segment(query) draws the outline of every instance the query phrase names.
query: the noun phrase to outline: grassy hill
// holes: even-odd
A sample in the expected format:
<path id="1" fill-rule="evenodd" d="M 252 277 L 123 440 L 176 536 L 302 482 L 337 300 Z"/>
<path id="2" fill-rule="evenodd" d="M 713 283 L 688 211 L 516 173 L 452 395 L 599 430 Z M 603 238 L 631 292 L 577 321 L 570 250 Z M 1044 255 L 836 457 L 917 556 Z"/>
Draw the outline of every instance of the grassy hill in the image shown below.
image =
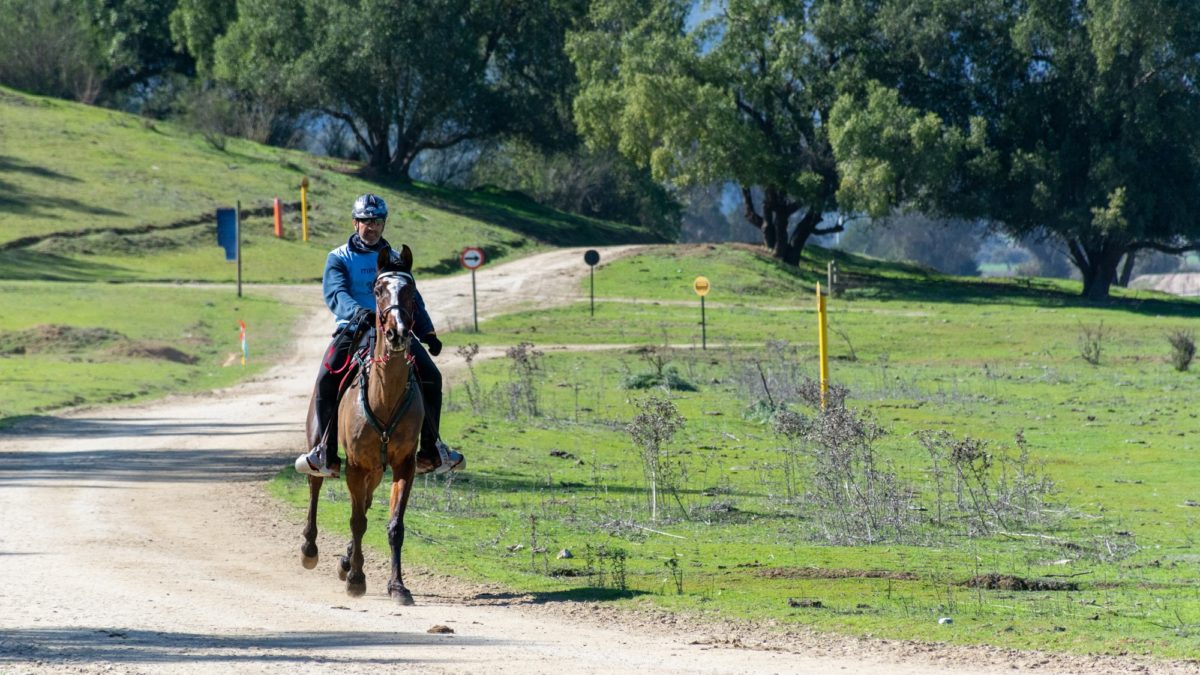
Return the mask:
<path id="1" fill-rule="evenodd" d="M 250 215 L 244 219 L 243 276 L 247 282 L 300 282 L 319 278 L 326 252 L 350 234 L 349 206 L 358 194 L 375 191 L 388 201 L 393 214 L 387 235 L 393 243 L 407 242 L 415 251 L 418 272 L 450 273 L 458 270 L 457 255 L 464 246 L 482 246 L 492 261 L 546 244 L 574 245 L 656 240 L 654 235 L 634 227 L 557 212 L 517 195 L 484 191 L 474 192 L 365 180 L 351 163 L 230 139 L 223 152 L 175 125 L 60 100 L 31 96 L 0 87 L 0 279 L 230 281 L 235 273 L 216 246 L 214 209 L 239 202 Z M 309 242 L 302 241 L 299 184 L 309 178 Z M 274 238 L 270 210 L 274 197 L 287 204 L 283 239 Z"/>
<path id="2" fill-rule="evenodd" d="M 464 246 L 482 246 L 490 262 L 550 245 L 593 244 L 655 240 L 650 233 L 626 225 L 575 216 L 543 207 L 520 195 L 487 191 L 474 192 L 365 180 L 353 164 L 231 139 L 223 152 L 175 125 L 55 99 L 32 96 L 0 87 L 0 373 L 0 425 L 15 417 L 68 406 L 158 396 L 165 392 L 223 387 L 266 366 L 262 358 L 286 341 L 296 308 L 254 292 L 254 282 L 318 284 L 327 252 L 351 234 L 349 207 L 358 193 L 375 192 L 387 198 L 392 214 L 386 235 L 393 244 L 407 243 L 414 249 L 417 269 L 423 275 L 461 272 L 458 255 Z M 215 209 L 240 201 L 243 211 L 243 274 L 248 296 L 238 300 L 228 288 L 142 286 L 107 282 L 233 282 L 237 272 L 216 243 Z M 299 186 L 305 176 L 310 181 L 309 241 L 302 239 Z M 275 197 L 286 203 L 283 238 L 274 237 L 270 206 Z M 229 367 L 240 363 L 239 320 L 248 324 L 250 357 L 246 369 Z"/>

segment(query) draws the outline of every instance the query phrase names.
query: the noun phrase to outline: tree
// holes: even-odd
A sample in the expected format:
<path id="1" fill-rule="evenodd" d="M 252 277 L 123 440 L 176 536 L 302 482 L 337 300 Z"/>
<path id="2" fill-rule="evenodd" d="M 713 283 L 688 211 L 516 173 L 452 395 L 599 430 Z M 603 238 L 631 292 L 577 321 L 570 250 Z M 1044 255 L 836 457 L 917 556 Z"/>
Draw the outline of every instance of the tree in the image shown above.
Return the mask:
<path id="1" fill-rule="evenodd" d="M 533 92 L 556 94 L 554 71 L 567 72 L 542 30 L 564 30 L 560 14 L 570 12 L 573 0 L 429 0 L 421 3 L 386 0 L 240 0 L 236 19 L 214 45 L 214 73 L 243 90 L 284 93 L 300 106 L 344 123 L 364 152 L 371 170 L 406 179 L 412 162 L 422 151 L 449 147 L 515 129 L 528 130 L 533 111 L 547 108 L 529 100 Z"/>
<path id="2" fill-rule="evenodd" d="M 843 95 L 834 110 L 832 140 L 844 177 L 838 197 L 845 206 L 879 214 L 899 204 L 965 218 L 988 218 L 1017 238 L 1045 231 L 1061 242 L 1083 279 L 1083 296 L 1096 300 L 1107 299 L 1122 260 L 1147 249 L 1173 253 L 1200 249 L 1200 90 L 1200 4 L 1181 0 L 927 0 L 904 3 L 883 0 L 847 3 L 874 9 L 876 40 L 860 61 L 860 71 L 875 82 Z"/>
<path id="3" fill-rule="evenodd" d="M 695 3 L 688 0 L 594 0 L 586 27 L 570 35 L 566 48 L 577 70 L 581 90 L 574 103 L 577 126 L 592 147 L 612 147 L 642 165 L 650 167 L 654 176 L 682 187 L 732 181 L 739 185 L 746 219 L 758 228 L 774 256 L 795 265 L 810 236 L 841 231 L 841 224 L 821 228 L 826 213 L 835 210 L 839 176 L 827 134 L 827 119 L 836 98 L 835 77 L 840 57 L 838 48 L 814 37 L 814 20 L 833 3 L 780 0 L 727 0 L 708 18 L 692 16 Z"/>
<path id="4" fill-rule="evenodd" d="M 60 0 L 0 0 L 0 33 L 5 37 L 0 42 L 0 83 L 30 92 L 91 103 L 100 95 L 106 68 L 97 37 L 88 27 L 87 15 L 77 3 Z"/>
<path id="5" fill-rule="evenodd" d="M 79 0 L 85 7 L 101 46 L 109 68 L 103 89 L 110 95 L 126 92 L 139 87 L 153 87 L 157 80 L 173 74 L 191 78 L 196 67 L 190 55 L 175 49 L 169 26 L 169 18 L 175 8 L 177 0 Z"/>

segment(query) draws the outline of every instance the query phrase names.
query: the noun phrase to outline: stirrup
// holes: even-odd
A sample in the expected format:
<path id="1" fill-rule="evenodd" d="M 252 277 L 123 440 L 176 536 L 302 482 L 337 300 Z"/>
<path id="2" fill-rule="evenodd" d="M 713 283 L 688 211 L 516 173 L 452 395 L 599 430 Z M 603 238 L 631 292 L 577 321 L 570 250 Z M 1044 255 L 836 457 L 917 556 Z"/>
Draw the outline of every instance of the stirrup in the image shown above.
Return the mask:
<path id="1" fill-rule="evenodd" d="M 446 473 L 452 471 L 459 471 L 465 469 L 466 463 L 465 457 L 460 453 L 449 448 L 440 438 L 436 443 L 436 447 L 439 455 L 440 464 L 432 471 L 436 474 Z"/>
<path id="2" fill-rule="evenodd" d="M 436 443 L 438 465 L 423 463 L 419 456 L 415 473 L 419 475 L 427 473 L 441 474 L 453 471 L 459 471 L 465 469 L 466 464 L 465 457 L 460 453 L 449 448 L 440 438 Z"/>
<path id="3" fill-rule="evenodd" d="M 294 467 L 297 473 L 325 478 L 338 478 L 338 466 L 330 467 L 325 464 L 323 453 L 319 453 L 315 463 L 311 455 L 317 454 L 315 449 L 313 453 L 306 453 L 301 455 L 295 460 Z"/>

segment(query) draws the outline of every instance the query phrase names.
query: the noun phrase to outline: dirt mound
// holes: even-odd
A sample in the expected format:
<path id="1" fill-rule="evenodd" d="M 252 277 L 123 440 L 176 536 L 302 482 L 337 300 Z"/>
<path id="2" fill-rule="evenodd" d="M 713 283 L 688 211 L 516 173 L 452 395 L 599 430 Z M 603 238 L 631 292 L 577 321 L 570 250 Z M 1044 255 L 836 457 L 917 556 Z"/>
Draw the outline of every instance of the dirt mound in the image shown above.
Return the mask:
<path id="1" fill-rule="evenodd" d="M 919 580 L 918 575 L 910 572 L 879 570 L 864 570 L 837 568 L 825 568 L 807 567 L 805 568 L 767 568 L 759 571 L 757 575 L 769 578 L 786 579 L 833 579 L 856 578 L 880 578 L 898 580 Z"/>
<path id="2" fill-rule="evenodd" d="M 981 588 L 993 590 L 1026 591 L 1079 591 L 1078 583 L 1046 579 L 1025 579 L 1020 577 L 995 573 L 990 573 L 976 576 L 964 581 L 961 585 L 974 588 Z"/>
<path id="3" fill-rule="evenodd" d="M 171 346 L 153 343 L 123 342 L 109 350 L 115 355 L 126 357 L 166 360 L 175 363 L 193 365 L 199 362 L 199 358 Z"/>
<path id="4" fill-rule="evenodd" d="M 0 333 L 0 354 L 52 353 L 57 352 L 80 352 L 125 337 L 120 333 L 104 327 L 80 327 L 55 324 L 42 324 L 24 330 L 4 332 Z"/>

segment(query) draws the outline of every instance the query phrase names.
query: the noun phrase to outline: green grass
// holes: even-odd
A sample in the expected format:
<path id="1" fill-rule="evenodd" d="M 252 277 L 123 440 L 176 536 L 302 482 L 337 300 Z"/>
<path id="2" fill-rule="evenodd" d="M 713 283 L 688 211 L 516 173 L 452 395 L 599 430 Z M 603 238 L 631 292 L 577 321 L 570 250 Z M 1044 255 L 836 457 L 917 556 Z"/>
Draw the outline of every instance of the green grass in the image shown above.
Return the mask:
<path id="1" fill-rule="evenodd" d="M 549 244 L 568 245 L 662 240 L 657 235 L 632 227 L 558 212 L 511 193 L 473 192 L 363 178 L 356 164 L 230 139 L 222 152 L 178 126 L 60 100 L 26 95 L 0 86 L 0 278 L 91 281 L 134 280 L 230 281 L 235 274 L 215 242 L 215 208 L 241 203 L 243 209 L 267 214 L 275 197 L 289 205 L 284 215 L 284 238 L 275 239 L 270 215 L 246 217 L 243 275 L 246 282 L 308 282 L 319 278 L 327 252 L 351 234 L 349 207 L 356 195 L 375 191 L 387 200 L 392 211 L 386 236 L 395 246 L 405 242 L 414 250 L 418 272 L 444 274 L 461 271 L 457 256 L 465 246 L 481 246 L 491 262 Z M 309 178 L 309 240 L 303 242 L 299 187 L 302 178 Z"/>
<path id="2" fill-rule="evenodd" d="M 463 383 L 449 390 L 443 435 L 468 452 L 471 472 L 451 485 L 422 480 L 408 519 L 407 560 L 427 567 L 503 584 L 546 599 L 587 598 L 655 605 L 707 617 L 764 619 L 854 634 L 1080 652 L 1133 653 L 1180 658 L 1200 657 L 1200 547 L 1194 537 L 1200 518 L 1200 469 L 1195 461 L 1200 421 L 1191 406 L 1197 375 L 1171 369 L 1165 333 L 1200 317 L 1200 304 L 1145 293 L 1123 294 L 1106 306 L 1081 303 L 1068 283 L 983 282 L 943 277 L 914 268 L 843 257 L 838 261 L 852 288 L 830 303 L 830 323 L 849 339 L 831 336 L 832 378 L 851 389 L 851 406 L 869 412 L 889 431 L 877 448 L 899 475 L 921 487 L 927 459 L 913 432 L 939 430 L 988 440 L 994 453 L 1013 453 L 1018 430 L 1059 490 L 1053 502 L 1066 513 L 1055 525 L 1021 528 L 1017 534 L 970 539 L 929 526 L 904 545 L 837 546 L 825 544 L 809 514 L 784 498 L 780 437 L 751 408 L 757 360 L 769 371 L 793 367 L 816 377 L 816 332 L 811 285 L 822 278 L 827 253 L 816 249 L 796 273 L 745 249 L 690 246 L 617 261 L 597 272 L 597 316 L 590 319 L 587 304 L 485 321 L 480 334 L 451 335 L 447 349 L 471 341 L 499 344 L 613 343 L 650 345 L 698 343 L 699 308 L 689 282 L 699 273 L 710 278 L 709 350 L 675 350 L 669 361 L 700 391 L 672 395 L 687 424 L 672 446 L 687 467 L 680 496 L 689 518 L 669 500 L 664 521 L 650 522 L 640 459 L 623 427 L 637 414 L 633 402 L 647 393 L 621 389 L 624 379 L 653 368 L 644 356 L 633 351 L 546 355 L 539 383 L 540 415 L 509 418 L 508 387 L 515 381 L 505 360 L 475 365 L 485 401 L 476 413 Z M 974 575 L 990 572 L 1076 581 L 1080 590 L 1028 592 L 972 589 L 959 584 Z M 596 575 L 606 567 L 594 554 L 589 576 L 585 552 L 603 546 L 625 549 L 629 588 L 618 593 Z M 1100 366 L 1088 365 L 1079 355 L 1079 328 L 1103 323 L 1107 332 Z M 327 488 L 322 527 L 345 530 L 348 514 L 343 486 Z M 277 494 L 301 508 L 307 491 L 290 470 L 272 484 Z M 372 518 L 371 545 L 383 548 L 382 508 Z M 788 598 L 819 598 L 822 608 L 791 607 Z M 854 576 L 879 569 L 913 579 Z M 677 594 L 670 559 L 682 570 L 683 594 Z M 762 346 L 779 338 L 791 341 L 789 349 Z M 1135 543 L 1138 550 L 1127 556 L 1108 553 Z M 535 538 L 546 554 L 530 554 Z M 555 559 L 564 547 L 576 557 Z"/>
<path id="3" fill-rule="evenodd" d="M 34 282 L 0 282 L 0 369 L 5 373 L 0 391 L 0 426 L 20 417 L 68 406 L 142 399 L 176 391 L 200 391 L 227 386 L 268 366 L 272 355 L 288 345 L 297 308 L 269 297 L 250 293 L 239 299 L 232 288 L 116 285 Z M 249 358 L 245 369 L 240 364 L 239 319 L 246 323 Z"/>

